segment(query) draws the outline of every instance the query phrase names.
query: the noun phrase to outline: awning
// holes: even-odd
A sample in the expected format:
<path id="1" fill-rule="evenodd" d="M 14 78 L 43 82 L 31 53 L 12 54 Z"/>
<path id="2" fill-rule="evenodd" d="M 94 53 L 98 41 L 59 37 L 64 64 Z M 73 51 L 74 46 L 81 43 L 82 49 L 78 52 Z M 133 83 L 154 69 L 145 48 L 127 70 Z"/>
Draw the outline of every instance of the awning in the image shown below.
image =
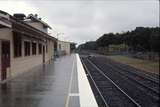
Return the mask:
<path id="1" fill-rule="evenodd" d="M 11 28 L 12 26 L 10 21 L 9 20 L 9 15 L 5 15 L 0 13 L 0 27 L 7 27 Z"/>

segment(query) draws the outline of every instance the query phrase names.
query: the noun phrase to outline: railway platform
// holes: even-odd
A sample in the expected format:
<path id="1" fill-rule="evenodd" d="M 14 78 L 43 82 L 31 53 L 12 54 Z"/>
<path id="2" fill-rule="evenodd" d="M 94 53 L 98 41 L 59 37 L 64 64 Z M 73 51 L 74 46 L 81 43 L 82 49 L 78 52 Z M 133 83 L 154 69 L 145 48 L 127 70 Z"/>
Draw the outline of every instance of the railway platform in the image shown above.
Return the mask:
<path id="1" fill-rule="evenodd" d="M 0 107 L 98 107 L 97 103 L 93 94 L 87 78 L 81 62 L 78 54 L 73 54 L 71 55 L 65 56 L 58 58 L 54 61 L 52 61 L 48 64 L 39 66 L 34 68 L 30 71 L 21 75 L 3 84 L 0 84 Z"/>

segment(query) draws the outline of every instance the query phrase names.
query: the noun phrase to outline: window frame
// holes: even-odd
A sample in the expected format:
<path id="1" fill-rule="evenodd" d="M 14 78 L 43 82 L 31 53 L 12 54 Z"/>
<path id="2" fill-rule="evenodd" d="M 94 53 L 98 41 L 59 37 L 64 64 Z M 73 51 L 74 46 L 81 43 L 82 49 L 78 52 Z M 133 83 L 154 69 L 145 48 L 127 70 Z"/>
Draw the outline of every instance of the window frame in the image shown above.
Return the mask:
<path id="1" fill-rule="evenodd" d="M 30 43 L 32 44 L 32 55 L 36 55 L 37 53 L 37 43 L 35 42 Z"/>
<path id="2" fill-rule="evenodd" d="M 31 54 L 31 42 L 29 41 L 24 41 L 24 56 L 30 56 Z"/>
<path id="3" fill-rule="evenodd" d="M 42 54 L 42 43 L 38 43 L 38 54 Z"/>
<path id="4" fill-rule="evenodd" d="M 14 32 L 13 35 L 13 48 L 14 54 L 14 58 L 22 57 L 22 35 L 20 33 Z"/>

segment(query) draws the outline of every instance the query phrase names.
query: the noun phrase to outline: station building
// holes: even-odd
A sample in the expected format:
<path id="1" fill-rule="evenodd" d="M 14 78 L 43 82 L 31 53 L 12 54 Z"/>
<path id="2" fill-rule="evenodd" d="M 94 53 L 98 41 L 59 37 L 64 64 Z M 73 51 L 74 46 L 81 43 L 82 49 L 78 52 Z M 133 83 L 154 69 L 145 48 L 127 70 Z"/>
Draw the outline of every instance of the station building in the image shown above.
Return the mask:
<path id="1" fill-rule="evenodd" d="M 48 31 L 48 27 L 50 29 L 52 28 L 46 23 L 41 20 L 37 15 L 33 15 L 31 14 L 26 17 L 24 14 L 14 14 L 13 16 L 3 11 L 0 11 L 0 82 L 2 82 L 15 76 L 29 70 L 30 69 L 41 64 L 45 64 L 46 63 L 54 57 L 54 45 L 57 40 L 57 39 L 49 35 Z"/>
<path id="2" fill-rule="evenodd" d="M 57 51 L 59 55 L 67 55 L 72 53 L 73 51 L 74 49 L 75 51 L 76 46 L 75 48 L 76 43 L 70 42 L 65 41 L 57 40 Z"/>

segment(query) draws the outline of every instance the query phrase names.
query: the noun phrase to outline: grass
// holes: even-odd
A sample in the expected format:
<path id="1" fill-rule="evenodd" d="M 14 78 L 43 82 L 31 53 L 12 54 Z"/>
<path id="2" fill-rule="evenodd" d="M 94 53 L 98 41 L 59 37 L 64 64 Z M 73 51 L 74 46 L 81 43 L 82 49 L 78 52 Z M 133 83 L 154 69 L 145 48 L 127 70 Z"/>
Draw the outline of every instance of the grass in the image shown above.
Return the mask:
<path id="1" fill-rule="evenodd" d="M 122 63 L 127 64 L 136 68 L 149 72 L 159 74 L 159 62 L 154 62 L 146 60 L 136 59 L 137 58 L 132 58 L 125 56 L 117 55 L 113 55 L 115 56 L 108 56 L 106 57 L 110 58 L 115 61 Z"/>

